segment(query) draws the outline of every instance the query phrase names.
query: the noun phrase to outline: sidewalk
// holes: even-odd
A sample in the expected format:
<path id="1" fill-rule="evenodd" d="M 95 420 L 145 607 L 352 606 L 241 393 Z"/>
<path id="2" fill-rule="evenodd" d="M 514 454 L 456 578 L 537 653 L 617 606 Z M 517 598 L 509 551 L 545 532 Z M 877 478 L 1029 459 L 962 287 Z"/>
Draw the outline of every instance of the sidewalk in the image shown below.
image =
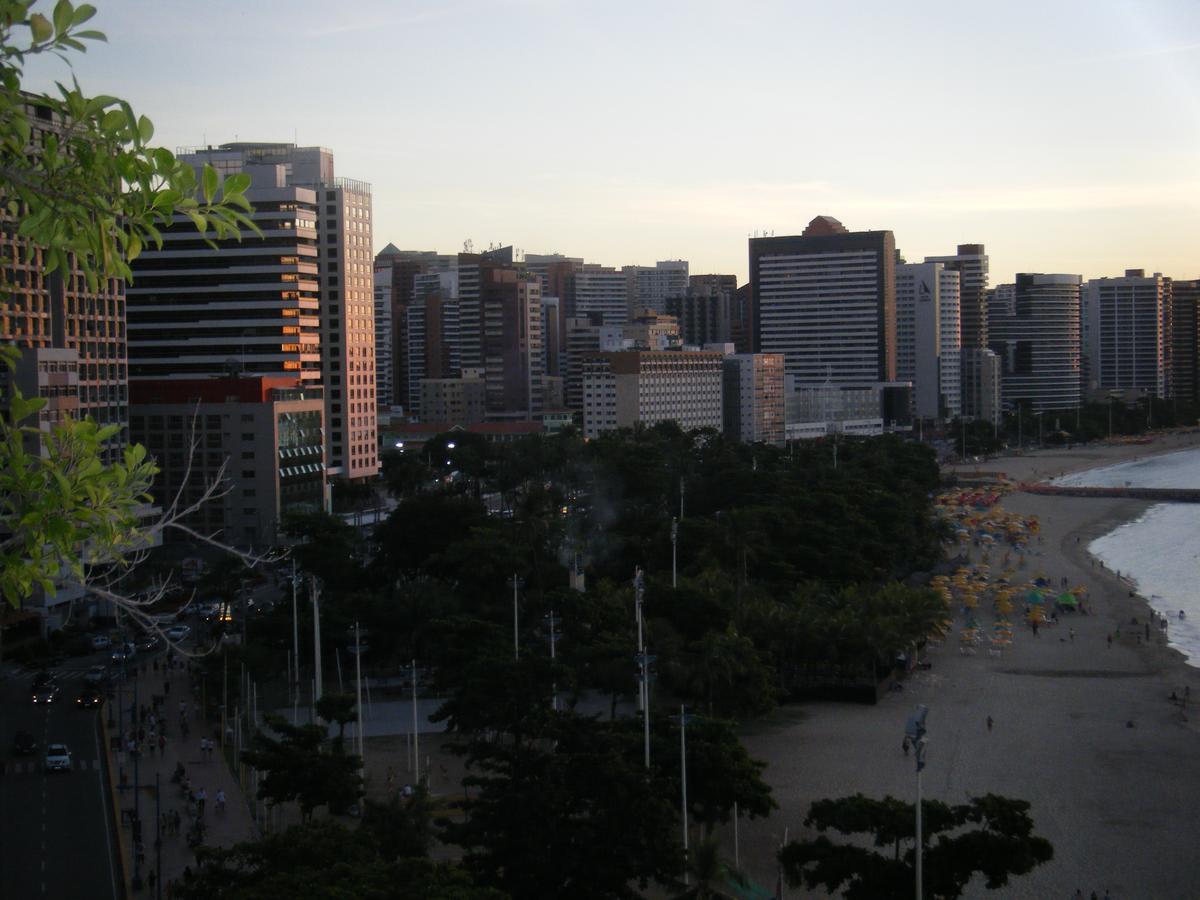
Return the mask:
<path id="1" fill-rule="evenodd" d="M 195 806 L 185 796 L 181 784 L 171 782 L 177 763 L 182 763 L 193 791 L 206 791 L 203 845 L 225 847 L 256 838 L 258 834 L 242 791 L 221 753 L 219 729 L 215 724 L 205 728 L 198 720 L 198 705 L 192 695 L 185 668 L 165 669 L 166 656 L 159 656 L 157 672 L 150 660 L 143 661 L 137 684 L 138 705 L 148 713 L 153 710 L 155 694 L 163 698 L 156 715 L 165 725 L 165 749 L 149 749 L 152 726 L 148 715 L 139 726 L 146 738 L 137 762 L 137 782 L 142 786 L 136 797 L 145 856 L 139 865 L 132 859 L 122 861 L 132 882 L 132 897 L 158 897 L 149 885 L 161 881 L 162 896 L 167 896 L 167 883 L 183 878 L 185 868 L 195 866 L 195 849 L 188 846 L 188 834 Z M 113 748 L 113 779 L 117 781 L 122 851 L 130 855 L 134 846 L 134 760 L 125 743 L 122 749 Z M 132 684 L 112 699 L 114 719 L 122 711 L 126 742 L 131 735 Z M 161 830 L 161 877 L 156 856 L 156 776 L 161 789 L 158 808 L 165 818 Z M 217 791 L 224 790 L 227 805 L 223 812 L 215 811 Z M 212 738 L 215 750 L 201 754 L 201 737 Z M 177 833 L 166 824 L 178 813 L 180 824 Z M 184 740 L 181 716 L 186 720 L 188 737 Z M 119 724 L 110 729 L 115 741 Z M 186 713 L 181 713 L 180 702 L 184 700 Z M 123 710 L 116 706 L 119 697 Z"/>

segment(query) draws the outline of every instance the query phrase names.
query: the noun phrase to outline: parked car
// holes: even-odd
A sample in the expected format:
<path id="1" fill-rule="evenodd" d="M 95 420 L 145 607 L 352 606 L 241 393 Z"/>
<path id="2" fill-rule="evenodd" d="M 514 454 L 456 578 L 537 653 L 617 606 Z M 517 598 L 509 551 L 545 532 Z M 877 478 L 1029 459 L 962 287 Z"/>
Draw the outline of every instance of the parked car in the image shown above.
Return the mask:
<path id="1" fill-rule="evenodd" d="M 105 699 L 103 692 L 97 688 L 92 686 L 85 686 L 79 693 L 76 699 L 76 705 L 81 708 L 92 708 L 101 706 Z"/>
<path id="2" fill-rule="evenodd" d="M 91 639 L 91 645 L 92 649 L 97 651 L 109 649 L 111 645 L 111 640 L 109 636 L 101 634 L 102 635 L 94 635 Z"/>
<path id="3" fill-rule="evenodd" d="M 101 685 L 107 682 L 109 678 L 109 674 L 107 668 L 101 664 L 90 667 L 84 677 L 84 681 L 91 685 Z"/>
<path id="4" fill-rule="evenodd" d="M 38 744 L 33 735 L 28 732 L 22 731 L 18 731 L 14 736 L 13 750 L 18 755 L 25 756 L 35 754 L 38 748 Z"/>
<path id="5" fill-rule="evenodd" d="M 166 631 L 166 637 L 170 640 L 176 642 L 184 640 L 189 635 L 191 630 L 189 626 L 185 625 L 176 625 Z"/>
<path id="6" fill-rule="evenodd" d="M 49 704 L 54 702 L 57 698 L 60 692 L 60 687 L 56 682 L 52 681 L 39 687 L 34 688 L 32 694 L 32 702 L 35 704 Z"/>
<path id="7" fill-rule="evenodd" d="M 32 689 L 36 691 L 38 689 L 53 683 L 57 680 L 57 674 L 48 670 L 41 670 L 34 675 L 32 682 Z"/>
<path id="8" fill-rule="evenodd" d="M 70 771 L 72 767 L 72 759 L 70 750 L 64 743 L 48 744 L 45 756 L 45 768 L 46 772 L 55 771 Z"/>

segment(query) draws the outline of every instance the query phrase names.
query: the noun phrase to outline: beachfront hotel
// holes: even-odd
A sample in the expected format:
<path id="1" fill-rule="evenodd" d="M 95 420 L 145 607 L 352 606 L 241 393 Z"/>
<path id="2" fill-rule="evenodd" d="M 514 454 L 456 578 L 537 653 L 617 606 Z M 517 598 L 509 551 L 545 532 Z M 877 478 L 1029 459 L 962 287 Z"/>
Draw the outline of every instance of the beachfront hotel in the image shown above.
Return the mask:
<path id="1" fill-rule="evenodd" d="M 1082 276 L 1069 274 L 1022 273 L 1017 275 L 1015 283 L 999 285 L 989 297 L 989 346 L 1000 358 L 1002 370 L 1002 399 L 1008 409 L 1020 404 L 1032 412 L 1077 408 L 1081 401 L 1081 377 L 1080 299 Z"/>

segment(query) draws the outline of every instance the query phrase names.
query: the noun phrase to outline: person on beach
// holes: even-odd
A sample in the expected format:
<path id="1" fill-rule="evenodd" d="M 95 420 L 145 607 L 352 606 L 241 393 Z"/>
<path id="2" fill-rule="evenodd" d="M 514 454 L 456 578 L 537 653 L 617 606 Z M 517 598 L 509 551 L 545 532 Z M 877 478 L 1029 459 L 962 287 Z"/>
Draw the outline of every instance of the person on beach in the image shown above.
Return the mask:
<path id="1" fill-rule="evenodd" d="M 1112 644 L 1113 640 L 1111 633 L 1106 636 L 1107 644 L 1108 649 L 1111 649 Z"/>
<path id="2" fill-rule="evenodd" d="M 989 733 L 991 733 L 993 729 L 993 725 L 994 721 L 992 716 L 988 715 L 986 719 L 986 726 Z"/>
<path id="3" fill-rule="evenodd" d="M 1073 627 L 1069 628 L 1069 638 L 1072 643 L 1074 641 L 1075 633 Z"/>

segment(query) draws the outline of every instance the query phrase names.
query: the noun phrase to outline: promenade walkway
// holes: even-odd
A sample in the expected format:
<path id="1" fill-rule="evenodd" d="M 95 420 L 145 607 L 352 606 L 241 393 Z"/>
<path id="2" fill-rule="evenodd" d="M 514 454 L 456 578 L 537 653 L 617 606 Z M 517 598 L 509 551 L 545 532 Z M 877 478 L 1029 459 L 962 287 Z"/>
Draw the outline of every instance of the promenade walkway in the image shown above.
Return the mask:
<path id="1" fill-rule="evenodd" d="M 1031 494 L 1102 498 L 1124 498 L 1146 500 L 1160 502 L 1177 502 L 1200 503 L 1200 490 L 1183 488 L 1154 488 L 1130 486 L 1101 486 L 1059 485 L 1043 483 L 1021 483 L 1018 487 L 1018 491 Z"/>
<path id="2" fill-rule="evenodd" d="M 113 702 L 109 749 L 115 808 L 120 811 L 119 842 L 127 893 L 130 897 L 170 897 L 170 882 L 186 878 L 195 864 L 195 848 L 189 845 L 189 834 L 198 818 L 203 826 L 202 845 L 227 847 L 258 836 L 249 806 L 222 751 L 218 727 L 199 722 L 199 705 L 192 695 L 186 668 L 168 668 L 164 657 L 158 657 L 157 666 L 147 660 L 139 668 L 135 707 L 133 685 L 125 684 Z M 194 792 L 205 791 L 207 796 L 202 815 L 187 797 L 181 784 L 171 781 L 177 765 L 181 763 Z M 136 764 L 138 790 L 134 796 L 135 762 L 127 741 L 143 736 Z M 217 792 L 225 793 L 225 810 L 217 810 Z M 214 750 L 202 752 L 201 739 L 212 739 Z M 159 750 L 157 736 L 164 732 L 161 723 L 165 723 L 165 745 Z M 134 712 L 146 713 L 134 727 Z M 142 855 L 135 852 L 140 829 Z M 156 850 L 156 838 L 161 839 L 161 855 Z M 135 824 L 134 808 L 142 825 Z M 171 825 L 178 817 L 178 830 Z M 151 751 L 151 733 L 156 737 Z"/>

